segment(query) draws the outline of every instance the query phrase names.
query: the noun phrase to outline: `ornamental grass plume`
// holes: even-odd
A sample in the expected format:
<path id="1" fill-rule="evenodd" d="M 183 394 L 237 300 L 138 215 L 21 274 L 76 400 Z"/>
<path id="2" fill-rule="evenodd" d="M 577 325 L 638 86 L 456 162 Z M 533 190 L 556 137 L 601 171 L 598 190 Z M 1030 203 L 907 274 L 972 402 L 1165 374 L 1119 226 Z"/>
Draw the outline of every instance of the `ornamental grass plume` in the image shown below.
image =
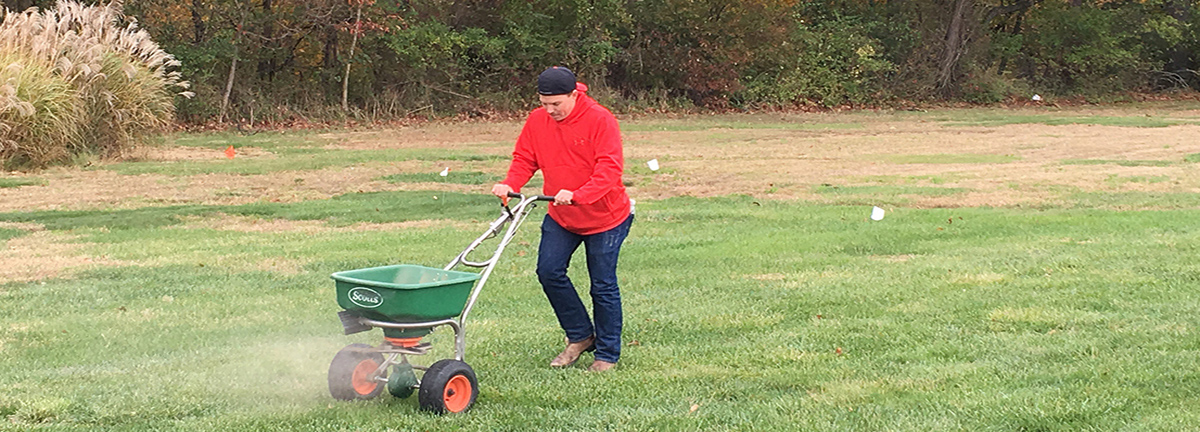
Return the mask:
<path id="1" fill-rule="evenodd" d="M 179 61 L 163 50 L 137 24 L 122 15 L 119 1 L 103 6 L 86 6 L 74 1 L 59 1 L 53 9 L 4 14 L 0 29 L 0 163 L 7 167 L 38 167 L 67 162 L 80 155 L 117 156 L 150 134 L 159 131 L 174 118 L 174 96 L 192 97 L 178 71 Z"/>
<path id="2" fill-rule="evenodd" d="M 49 68 L 37 62 L 31 62 L 16 52 L 0 52 L 0 65 L 6 65 L 0 72 L 0 158 L 8 165 L 43 165 L 51 161 L 69 159 L 71 144 L 80 142 L 78 101 L 70 83 L 51 72 Z"/>

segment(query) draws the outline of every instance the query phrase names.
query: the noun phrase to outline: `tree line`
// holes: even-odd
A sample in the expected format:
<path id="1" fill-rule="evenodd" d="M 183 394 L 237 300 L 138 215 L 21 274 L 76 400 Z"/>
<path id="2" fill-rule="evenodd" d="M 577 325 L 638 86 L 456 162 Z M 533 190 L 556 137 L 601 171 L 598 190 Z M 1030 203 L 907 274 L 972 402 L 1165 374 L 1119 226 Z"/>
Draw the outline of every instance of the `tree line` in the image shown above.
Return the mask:
<path id="1" fill-rule="evenodd" d="M 551 64 L 572 67 L 598 98 L 617 110 L 865 105 L 942 100 L 988 103 L 1031 94 L 1103 97 L 1130 91 L 1152 92 L 1189 89 L 1200 84 L 1196 65 L 1198 14 L 1193 0 L 364 0 L 124 0 L 122 10 L 182 64 L 181 72 L 197 97 L 177 100 L 177 117 L 188 123 L 342 118 L 383 119 L 414 115 L 523 110 L 531 106 L 535 74 Z M 52 1 L 0 0 L 9 10 L 54 6 Z"/>

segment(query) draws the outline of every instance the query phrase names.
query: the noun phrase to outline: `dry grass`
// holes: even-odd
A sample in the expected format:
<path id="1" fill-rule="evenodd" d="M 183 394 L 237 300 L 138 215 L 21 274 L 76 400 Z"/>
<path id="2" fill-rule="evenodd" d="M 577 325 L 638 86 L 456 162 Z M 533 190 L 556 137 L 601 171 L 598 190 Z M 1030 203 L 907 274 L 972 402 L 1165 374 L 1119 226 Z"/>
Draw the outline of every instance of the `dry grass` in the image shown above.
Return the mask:
<path id="1" fill-rule="evenodd" d="M 174 146 L 140 146 L 130 151 L 123 161 L 208 161 L 226 158 L 223 150 L 216 150 L 196 147 Z M 241 147 L 236 150 L 236 158 L 271 158 L 275 157 L 274 153 L 253 147 Z"/>
<path id="2" fill-rule="evenodd" d="M 73 237 L 69 235 L 50 231 L 38 231 L 28 235 L 8 240 L 0 251 L 0 281 L 15 282 L 38 280 L 57 277 L 68 277 L 75 272 L 97 266 L 119 264 L 103 257 L 95 257 L 82 253 L 80 244 L 72 242 Z"/>
<path id="3" fill-rule="evenodd" d="M 21 229 L 32 233 L 0 243 L 0 282 L 21 282 L 73 276 L 77 272 L 101 266 L 156 266 L 174 264 L 195 264 L 186 257 L 160 258 L 130 261 L 120 261 L 87 253 L 83 244 L 75 242 L 75 235 L 46 230 L 41 224 L 0 222 L 0 228 Z M 201 218 L 187 218 L 184 224 L 170 229 L 209 229 L 253 233 L 307 233 L 381 231 L 391 231 L 445 227 L 474 228 L 458 221 L 442 220 L 422 220 L 392 223 L 358 223 L 353 225 L 333 227 L 317 221 L 266 220 L 242 216 L 218 214 Z M 208 264 L 239 271 L 257 270 L 285 274 L 301 274 L 306 261 L 275 257 L 247 261 L 240 257 L 211 256 Z"/>
<path id="4" fill-rule="evenodd" d="M 512 122 L 502 123 L 435 123 L 414 127 L 408 127 L 390 130 L 329 133 L 318 135 L 317 138 L 338 142 L 327 147 L 333 149 L 344 149 L 365 150 L 395 148 L 425 148 L 486 150 L 491 154 L 510 154 L 516 137 L 520 132 L 521 124 Z"/>
<path id="5" fill-rule="evenodd" d="M 423 229 L 443 227 L 473 228 L 459 222 L 448 220 L 422 220 L 388 223 L 358 223 L 345 226 L 330 226 L 321 221 L 304 220 L 300 221 L 276 219 L 266 219 L 244 216 L 219 213 L 203 217 L 192 217 L 184 218 L 184 224 L 176 229 L 207 229 L 242 232 L 277 233 L 299 232 L 306 233 L 335 232 L 392 231 L 412 229 Z"/>
<path id="6" fill-rule="evenodd" d="M 117 155 L 144 137 L 163 128 L 173 117 L 175 92 L 189 86 L 174 69 L 181 64 L 164 51 L 134 22 L 126 23 L 118 3 L 101 6 L 85 6 L 77 2 L 60 0 L 53 9 L 7 13 L 0 24 L 0 73 L 0 162 L 10 166 L 38 167 L 66 161 L 74 155 L 85 153 Z M 184 91 L 177 94 L 190 97 L 192 93 Z"/>
<path id="7" fill-rule="evenodd" d="M 326 198 L 345 193 L 396 190 L 399 186 L 375 180 L 378 176 L 395 173 L 386 169 L 347 169 L 276 173 L 267 175 L 245 176 L 226 174 L 211 174 L 183 177 L 175 177 L 148 174 L 133 176 L 125 176 L 109 171 L 83 171 L 61 168 L 39 173 L 39 177 L 55 179 L 44 185 L 0 189 L 0 211 L 57 210 L 73 210 L 103 208 L 134 208 L 159 205 L 174 205 L 194 203 L 221 205 L 243 204 L 260 201 L 289 202 Z"/>
<path id="8" fill-rule="evenodd" d="M 743 141 L 721 145 L 701 145 L 713 131 L 657 133 L 643 132 L 627 134 L 626 158 L 640 160 L 657 159 L 670 173 L 645 175 L 635 194 L 646 197 L 699 196 L 746 193 L 783 199 L 828 200 L 812 190 L 813 185 L 830 184 L 846 186 L 903 185 L 968 189 L 965 193 L 951 196 L 917 196 L 910 203 L 916 207 L 1003 206 L 1044 203 L 1054 199 L 1058 188 L 1074 188 L 1085 191 L 1114 191 L 1199 192 L 1200 172 L 1193 165 L 1177 163 L 1166 166 L 1066 165 L 1062 161 L 1076 159 L 1182 161 L 1186 155 L 1200 152 L 1200 127 L 1138 128 L 1076 125 L 1056 126 L 1022 124 L 993 127 L 949 127 L 927 124 L 879 122 L 858 130 L 818 131 L 742 130 Z M 1016 160 L 1002 163 L 908 163 L 888 161 L 890 155 L 977 155 L 1010 156 Z M 1104 181 L 1111 176 L 1167 176 L 1171 181 L 1114 185 Z"/>
<path id="9" fill-rule="evenodd" d="M 657 199 L 678 196 L 709 196 L 744 193 L 767 198 L 837 202 L 839 196 L 820 193 L 813 188 L 824 183 L 843 187 L 960 188 L 962 193 L 905 195 L 907 207 L 928 207 L 1055 205 L 1070 191 L 1191 193 L 1200 192 L 1200 172 L 1193 163 L 1181 163 L 1187 155 L 1200 153 L 1200 125 L 1151 128 L 1076 125 L 1050 126 L 1037 124 L 961 127 L 882 116 L 841 117 L 839 121 L 862 120 L 862 128 L 818 130 L 751 129 L 738 130 L 634 131 L 625 133 L 626 177 L 634 198 Z M 52 209 L 123 208 L 191 203 L 208 204 L 239 204 L 258 201 L 295 202 L 354 192 L 430 189 L 482 194 L 487 187 L 451 184 L 389 183 L 377 179 L 384 175 L 430 171 L 430 162 L 413 160 L 308 171 L 287 171 L 258 175 L 209 174 L 189 176 L 141 175 L 129 176 L 101 170 L 54 169 L 37 175 L 47 180 L 44 185 L 0 189 L 0 211 Z M 328 133 L 338 149 L 451 148 L 494 154 L 507 152 L 520 126 L 516 123 L 467 123 L 381 131 Z M 153 161 L 184 161 L 225 158 L 218 150 L 173 147 L 148 150 L 143 158 Z M 1163 161 L 1162 166 L 1124 166 L 1117 164 L 1070 164 L 1070 160 Z M 506 161 L 472 161 L 469 169 L 503 176 Z M 281 157 L 252 147 L 239 148 L 239 160 Z M 978 162 L 930 163 L 946 155 L 982 158 Z M 663 169 L 651 173 L 643 163 L 658 158 Z M 449 161 L 452 170 L 466 169 L 464 163 Z"/>

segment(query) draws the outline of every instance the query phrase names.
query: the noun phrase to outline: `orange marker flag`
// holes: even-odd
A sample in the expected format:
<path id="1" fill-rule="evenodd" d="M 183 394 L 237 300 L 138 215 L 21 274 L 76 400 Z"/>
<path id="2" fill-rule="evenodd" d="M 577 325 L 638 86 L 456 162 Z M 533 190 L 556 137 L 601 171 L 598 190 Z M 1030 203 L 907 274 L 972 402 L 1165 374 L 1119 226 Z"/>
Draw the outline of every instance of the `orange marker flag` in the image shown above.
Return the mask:
<path id="1" fill-rule="evenodd" d="M 235 151 L 233 145 L 231 145 L 226 148 L 224 152 L 226 157 L 232 160 L 235 156 Z"/>

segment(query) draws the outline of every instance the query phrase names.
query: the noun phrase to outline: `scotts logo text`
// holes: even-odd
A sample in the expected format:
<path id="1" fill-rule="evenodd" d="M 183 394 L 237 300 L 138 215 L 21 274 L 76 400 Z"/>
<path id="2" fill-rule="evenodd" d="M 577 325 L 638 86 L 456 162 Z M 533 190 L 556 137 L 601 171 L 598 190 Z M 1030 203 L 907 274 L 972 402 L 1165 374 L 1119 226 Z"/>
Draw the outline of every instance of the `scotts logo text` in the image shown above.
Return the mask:
<path id="1" fill-rule="evenodd" d="M 379 306 L 382 304 L 383 300 L 381 295 L 375 291 L 368 288 L 358 287 L 357 288 L 351 289 L 348 294 L 349 300 L 356 305 L 367 308 L 374 308 Z"/>

